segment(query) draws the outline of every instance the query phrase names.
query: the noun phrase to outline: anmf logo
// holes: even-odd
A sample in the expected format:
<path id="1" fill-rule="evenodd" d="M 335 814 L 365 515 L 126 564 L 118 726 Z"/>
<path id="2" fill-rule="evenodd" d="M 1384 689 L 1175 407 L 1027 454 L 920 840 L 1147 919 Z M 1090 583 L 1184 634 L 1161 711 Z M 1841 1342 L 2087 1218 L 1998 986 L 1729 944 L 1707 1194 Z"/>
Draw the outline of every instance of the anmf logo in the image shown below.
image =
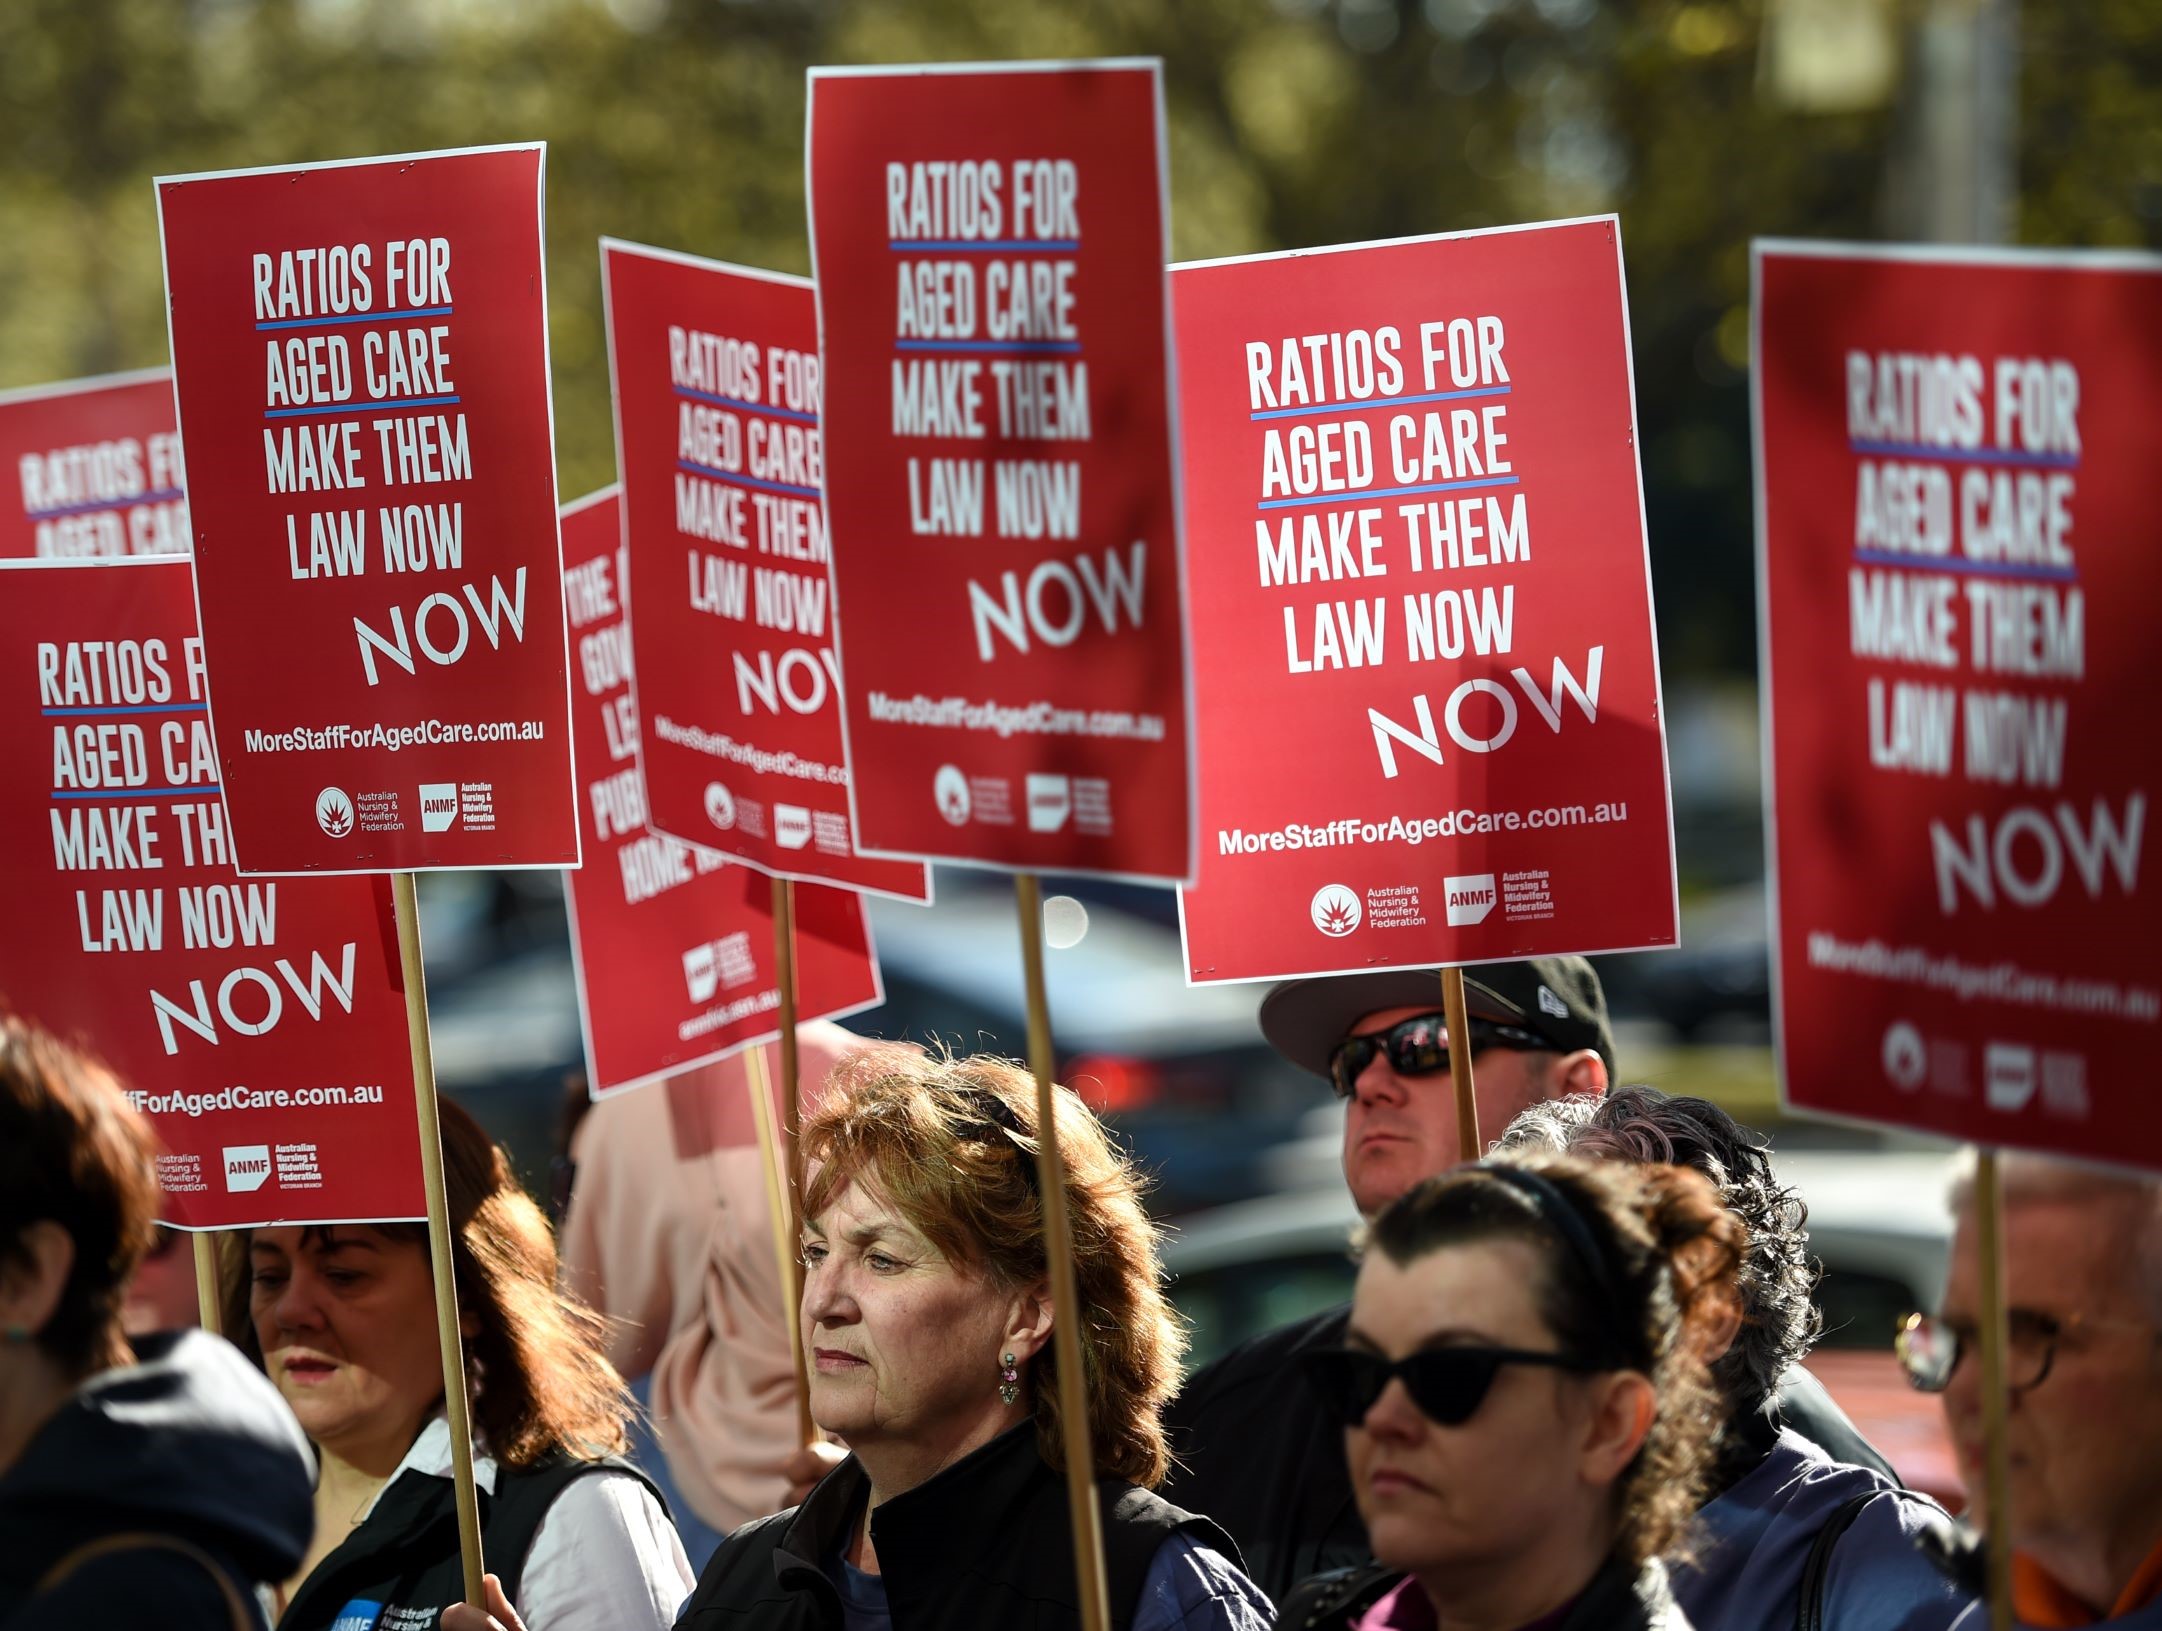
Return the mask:
<path id="1" fill-rule="evenodd" d="M 1492 911 L 1496 900 L 1496 876 L 1490 874 L 1449 876 L 1445 878 L 1446 920 L 1449 926 L 1469 926 L 1483 921 Z"/>
<path id="2" fill-rule="evenodd" d="M 326 787 L 319 794 L 314 807 L 315 817 L 324 833 L 334 838 L 341 838 L 349 834 L 354 824 L 354 807 L 344 791 L 336 787 Z"/>
<path id="3" fill-rule="evenodd" d="M 270 1153 L 267 1145 L 259 1144 L 249 1146 L 223 1147 L 226 1189 L 232 1193 L 245 1193 L 260 1189 L 269 1178 L 271 1169 Z"/>
<path id="4" fill-rule="evenodd" d="M 1352 890 L 1340 884 L 1329 884 L 1317 891 L 1309 907 L 1313 925 L 1324 934 L 1333 937 L 1344 937 L 1357 929 L 1362 919 L 1360 902 Z"/>

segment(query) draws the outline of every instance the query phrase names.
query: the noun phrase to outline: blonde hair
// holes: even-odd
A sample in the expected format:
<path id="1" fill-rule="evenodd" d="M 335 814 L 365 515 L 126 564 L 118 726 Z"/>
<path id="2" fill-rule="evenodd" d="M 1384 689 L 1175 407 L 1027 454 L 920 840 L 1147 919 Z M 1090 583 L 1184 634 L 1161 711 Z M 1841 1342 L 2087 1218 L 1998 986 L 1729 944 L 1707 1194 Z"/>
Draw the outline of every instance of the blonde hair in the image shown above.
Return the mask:
<path id="1" fill-rule="evenodd" d="M 911 1046 L 880 1046 L 843 1059 L 801 1133 L 804 1157 L 816 1166 L 804 1200 L 807 1215 L 818 1216 L 849 1181 L 867 1181 L 952 1262 L 979 1270 L 1002 1287 L 1029 1287 L 1049 1273 L 1038 1179 L 1036 1093 L 1032 1075 L 1010 1061 L 989 1056 L 938 1057 Z M 1092 1452 L 1096 1473 L 1150 1488 L 1160 1483 L 1169 1466 L 1160 1410 L 1176 1386 L 1186 1333 L 1162 1292 L 1157 1228 L 1141 1206 L 1141 1181 L 1089 1108 L 1068 1089 L 1057 1086 L 1057 1131 L 1073 1245 Z M 1040 1452 L 1052 1466 L 1064 1468 L 1055 1350 L 1047 1346 L 1034 1362 L 1033 1410 Z"/>

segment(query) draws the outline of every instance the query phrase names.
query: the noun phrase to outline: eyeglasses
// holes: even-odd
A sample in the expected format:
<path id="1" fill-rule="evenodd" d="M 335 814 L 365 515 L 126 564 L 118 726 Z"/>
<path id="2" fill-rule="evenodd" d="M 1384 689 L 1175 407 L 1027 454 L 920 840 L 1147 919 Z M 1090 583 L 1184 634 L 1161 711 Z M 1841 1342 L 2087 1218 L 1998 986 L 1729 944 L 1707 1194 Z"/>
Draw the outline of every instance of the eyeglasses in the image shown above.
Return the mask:
<path id="1" fill-rule="evenodd" d="M 1348 1036 L 1331 1052 L 1331 1082 L 1338 1098 L 1351 1098 L 1361 1075 L 1377 1054 L 1385 1053 L 1391 1068 L 1399 1075 L 1409 1077 L 1433 1075 L 1450 1069 L 1445 1014 L 1437 1012 L 1410 1017 L 1378 1034 Z M 1552 1050 L 1551 1041 L 1527 1029 L 1474 1017 L 1467 1021 L 1472 1058 L 1494 1046 L 1523 1051 Z"/>
<path id="2" fill-rule="evenodd" d="M 1895 1338 L 1895 1352 L 1910 1384 L 1919 1391 L 1941 1394 L 1948 1386 L 1961 1359 L 1978 1345 L 1978 1330 L 1973 1324 L 1915 1312 L 1900 1322 Z M 2137 1321 L 2074 1314 L 2064 1319 L 2034 1310 L 2015 1308 L 2008 1311 L 2007 1387 L 2014 1395 L 2040 1385 L 2050 1373 L 2061 1339 L 2070 1331 L 2080 1327 L 2139 1326 Z"/>
<path id="3" fill-rule="evenodd" d="M 1306 1380 L 1331 1415 L 1344 1427 L 1360 1426 L 1392 1379 L 1400 1377 L 1418 1410 L 1439 1425 L 1460 1426 L 1478 1411 L 1500 1367 L 1513 1363 L 1589 1373 L 1599 1367 L 1575 1355 L 1504 1348 L 1464 1346 L 1422 1350 L 1394 1362 L 1364 1350 L 1347 1348 L 1320 1350 L 1304 1355 L 1300 1361 Z"/>

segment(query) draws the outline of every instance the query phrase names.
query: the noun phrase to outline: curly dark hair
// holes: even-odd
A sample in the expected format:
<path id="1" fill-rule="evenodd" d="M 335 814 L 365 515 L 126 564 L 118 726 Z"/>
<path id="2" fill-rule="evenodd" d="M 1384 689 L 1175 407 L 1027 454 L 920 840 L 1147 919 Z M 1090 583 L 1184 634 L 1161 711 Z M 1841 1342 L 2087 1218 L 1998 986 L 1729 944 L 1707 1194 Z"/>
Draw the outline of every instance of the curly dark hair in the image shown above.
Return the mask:
<path id="1" fill-rule="evenodd" d="M 1037 1188 L 1037 1098 L 1031 1072 L 996 1056 L 940 1057 L 908 1044 L 880 1044 L 841 1060 L 800 1135 L 806 1161 L 815 1166 L 805 1194 L 805 1214 L 816 1217 L 846 1182 L 866 1177 L 952 1261 L 974 1265 L 1008 1287 L 1032 1284 L 1047 1273 L 1042 1201 Z M 1142 1207 L 1142 1179 L 1088 1107 L 1068 1089 L 1058 1086 L 1056 1115 L 1076 1271 L 1089 1424 L 1096 1473 L 1153 1489 L 1170 1466 L 1160 1412 L 1176 1385 L 1187 1335 L 1163 1293 L 1157 1226 Z M 1054 1347 L 1032 1361 L 1033 1407 L 1039 1450 L 1049 1465 L 1064 1468 Z"/>
<path id="2" fill-rule="evenodd" d="M 1821 1269 L 1808 1255 L 1807 1208 L 1797 1191 L 1782 1185 L 1769 1158 L 1767 1141 L 1708 1100 L 1668 1095 L 1648 1086 L 1630 1086 L 1600 1096 L 1578 1095 L 1532 1106 L 1520 1114 L 1503 1134 L 1499 1148 L 1515 1151 L 1548 1150 L 1637 1163 L 1673 1163 L 1701 1173 L 1717 1187 L 1723 1204 L 1743 1221 L 1750 1239 L 1738 1280 L 1744 1319 L 1739 1336 L 1713 1367 L 1713 1377 L 1734 1413 L 1758 1410 L 1777 1393 L 1785 1373 L 1808 1354 L 1821 1332 L 1823 1318 L 1812 1297 Z"/>
<path id="3" fill-rule="evenodd" d="M 1634 1568 L 1653 1557 L 1681 1553 L 1707 1483 L 1723 1416 L 1703 1356 L 1702 1332 L 1734 1294 L 1734 1276 L 1747 1243 L 1745 1229 L 1703 1177 L 1673 1165 L 1625 1166 L 1554 1154 L 1497 1155 L 1420 1182 L 1375 1218 L 1366 1243 L 1402 1267 L 1443 1246 L 1512 1239 L 1533 1246 L 1545 1268 L 1537 1292 L 1540 1313 L 1562 1351 L 1584 1356 L 1603 1368 L 1634 1370 L 1651 1381 L 1658 1403 L 1652 1430 L 1615 1486 L 1616 1553 Z M 1581 1220 L 1601 1263 L 1597 1269 L 1572 1247 L 1565 1227 L 1498 1169 L 1527 1172 L 1544 1181 Z"/>

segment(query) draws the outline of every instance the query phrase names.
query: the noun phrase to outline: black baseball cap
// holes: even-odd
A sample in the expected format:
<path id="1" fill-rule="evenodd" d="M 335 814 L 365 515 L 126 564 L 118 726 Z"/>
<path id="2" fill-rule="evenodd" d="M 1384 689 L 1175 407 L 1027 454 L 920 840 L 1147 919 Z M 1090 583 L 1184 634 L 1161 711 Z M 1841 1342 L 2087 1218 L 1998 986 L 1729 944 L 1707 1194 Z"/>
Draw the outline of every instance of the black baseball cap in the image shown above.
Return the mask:
<path id="1" fill-rule="evenodd" d="M 1478 965 L 1464 970 L 1467 1014 L 1532 1031 L 1564 1054 L 1590 1047 L 1602 1057 L 1609 1081 L 1616 1080 L 1615 1049 L 1603 991 L 1595 970 L 1583 956 L 1565 956 Z M 1264 1037 L 1279 1054 L 1307 1072 L 1328 1079 L 1332 1051 L 1364 1016 L 1383 1010 L 1414 1007 L 1443 1011 L 1440 969 L 1409 969 L 1302 978 L 1278 984 L 1261 1003 L 1259 1018 Z"/>

